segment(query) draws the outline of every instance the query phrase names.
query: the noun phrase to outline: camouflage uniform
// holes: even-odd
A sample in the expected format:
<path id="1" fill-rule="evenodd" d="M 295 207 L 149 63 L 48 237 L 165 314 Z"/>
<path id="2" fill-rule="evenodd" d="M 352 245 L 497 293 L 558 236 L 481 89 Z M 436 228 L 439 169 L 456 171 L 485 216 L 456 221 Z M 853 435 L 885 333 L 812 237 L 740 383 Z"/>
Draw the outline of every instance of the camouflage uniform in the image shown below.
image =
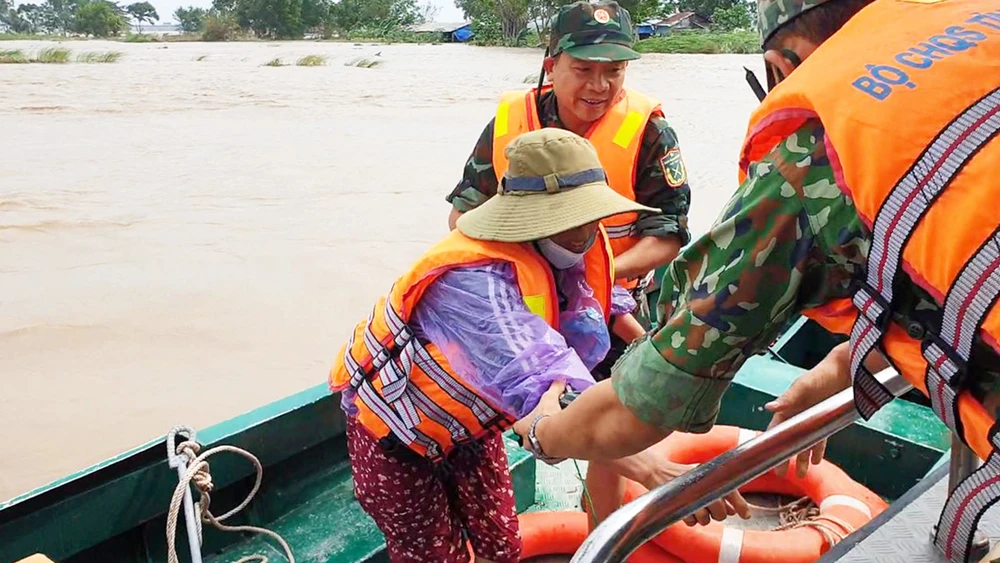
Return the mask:
<path id="1" fill-rule="evenodd" d="M 679 148 L 675 132 L 662 117 L 653 116 L 646 124 L 639 153 L 635 187 L 636 202 L 661 209 L 661 214 L 640 214 L 637 224 L 639 236 L 675 236 L 685 245 L 690 239 L 687 221 L 690 191 L 682 161 L 678 160 Z M 588 3 L 578 2 L 563 7 L 553 20 L 549 54 L 553 56 L 563 53 L 578 59 L 599 62 L 635 60 L 640 55 L 631 48 L 635 40 L 629 13 L 615 2 Z M 495 194 L 498 183 L 492 163 L 494 123 L 492 119 L 482 133 L 465 166 L 462 179 L 446 199 L 459 211 L 465 212 L 478 206 Z M 556 96 L 551 91 L 543 94 L 540 101 L 540 121 L 544 127 L 564 128 L 558 116 Z M 674 166 L 669 170 L 675 181 L 669 182 L 665 179 L 665 165 Z"/>
<path id="2" fill-rule="evenodd" d="M 863 272 L 870 245 L 869 233 L 848 198 L 838 186 L 825 150 L 823 125 L 816 119 L 803 125 L 758 162 L 752 163 L 747 177 L 710 230 L 681 252 L 664 275 L 657 311 L 659 329 L 633 346 L 616 364 L 612 378 L 617 397 L 640 419 L 664 429 L 698 432 L 706 431 L 715 423 L 722 397 L 735 373 L 749 356 L 761 352 L 801 310 L 850 295 L 849 280 Z M 1000 389 L 1000 367 L 990 349 L 979 341 L 972 356 L 981 376 L 971 389 L 994 413 L 998 411 L 994 392 Z M 897 294 L 900 305 L 896 321 L 938 323 L 939 305 L 914 283 Z"/>

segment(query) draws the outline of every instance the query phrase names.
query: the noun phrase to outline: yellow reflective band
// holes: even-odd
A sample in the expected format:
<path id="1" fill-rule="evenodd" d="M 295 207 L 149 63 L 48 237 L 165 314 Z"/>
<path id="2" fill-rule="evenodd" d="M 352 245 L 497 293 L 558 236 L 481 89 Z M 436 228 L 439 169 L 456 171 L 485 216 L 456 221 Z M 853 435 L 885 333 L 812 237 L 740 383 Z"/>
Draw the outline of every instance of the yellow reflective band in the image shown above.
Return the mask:
<path id="1" fill-rule="evenodd" d="M 524 296 L 524 301 L 529 310 L 544 319 L 545 317 L 545 295 L 534 295 L 532 296 Z"/>
<path id="2" fill-rule="evenodd" d="M 640 128 L 643 124 L 641 113 L 634 111 L 630 111 L 626 116 L 613 139 L 613 143 L 618 145 L 623 148 L 627 148 Z"/>
<path id="3" fill-rule="evenodd" d="M 494 125 L 494 138 L 500 138 L 507 135 L 508 131 L 509 113 L 510 102 L 502 102 L 498 107 Z"/>

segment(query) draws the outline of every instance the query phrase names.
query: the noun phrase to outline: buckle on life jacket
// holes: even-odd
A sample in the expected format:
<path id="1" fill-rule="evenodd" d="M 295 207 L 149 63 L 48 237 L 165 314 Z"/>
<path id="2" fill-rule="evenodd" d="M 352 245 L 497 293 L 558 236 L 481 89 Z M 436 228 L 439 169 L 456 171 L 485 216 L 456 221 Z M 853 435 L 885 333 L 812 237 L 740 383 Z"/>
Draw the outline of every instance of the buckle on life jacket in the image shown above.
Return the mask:
<path id="1" fill-rule="evenodd" d="M 891 320 L 891 305 L 880 292 L 870 285 L 867 281 L 856 278 L 852 278 L 850 286 L 853 291 L 852 301 L 860 315 L 864 317 L 882 333 L 886 331 Z"/>
<path id="2" fill-rule="evenodd" d="M 921 352 L 930 369 L 932 369 L 940 375 L 951 388 L 957 391 L 963 387 L 967 381 L 969 375 L 968 364 L 955 350 L 934 331 L 926 330 L 923 338 L 920 343 Z M 951 377 L 946 377 L 947 371 L 941 370 L 942 364 L 935 365 L 938 358 L 949 362 L 954 373 Z M 933 346 L 939 350 L 941 354 L 932 354 L 929 349 Z"/>

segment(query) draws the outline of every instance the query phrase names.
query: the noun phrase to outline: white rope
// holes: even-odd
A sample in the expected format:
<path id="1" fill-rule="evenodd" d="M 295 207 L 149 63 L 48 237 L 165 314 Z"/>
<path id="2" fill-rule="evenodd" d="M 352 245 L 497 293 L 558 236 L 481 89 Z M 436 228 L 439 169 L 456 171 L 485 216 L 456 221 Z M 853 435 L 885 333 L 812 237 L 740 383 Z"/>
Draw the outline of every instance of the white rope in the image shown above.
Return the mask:
<path id="1" fill-rule="evenodd" d="M 779 514 L 780 525 L 772 529 L 772 531 L 780 531 L 805 527 L 813 528 L 823 537 L 829 547 L 834 546 L 856 530 L 850 524 L 837 517 L 821 514 L 820 509 L 806 496 L 787 504 L 774 507 L 768 507 L 760 506 L 749 503 L 750 507 L 759 512 Z"/>
<path id="2" fill-rule="evenodd" d="M 267 529 L 251 526 L 229 526 L 221 523 L 246 507 L 257 493 L 261 484 L 263 469 L 258 459 L 247 451 L 231 446 L 218 446 L 198 455 L 200 447 L 196 442 L 186 441 L 177 446 L 177 454 L 185 456 L 188 460 L 188 469 L 175 488 L 171 501 L 167 521 L 168 563 L 179 563 L 175 545 L 177 523 L 185 490 L 192 482 L 200 494 L 198 504 L 200 515 L 197 525 L 200 546 L 202 539 L 202 520 L 224 532 L 251 532 L 266 535 L 280 544 L 285 553 L 288 563 L 296 563 L 291 548 L 280 535 Z M 251 491 L 241 504 L 220 517 L 214 516 L 210 511 L 210 493 L 213 487 L 207 458 L 221 452 L 230 452 L 238 454 L 249 460 L 255 466 L 256 478 L 255 483 Z M 268 563 L 268 557 L 257 554 L 243 557 L 234 563 L 248 563 L 253 562 Z"/>

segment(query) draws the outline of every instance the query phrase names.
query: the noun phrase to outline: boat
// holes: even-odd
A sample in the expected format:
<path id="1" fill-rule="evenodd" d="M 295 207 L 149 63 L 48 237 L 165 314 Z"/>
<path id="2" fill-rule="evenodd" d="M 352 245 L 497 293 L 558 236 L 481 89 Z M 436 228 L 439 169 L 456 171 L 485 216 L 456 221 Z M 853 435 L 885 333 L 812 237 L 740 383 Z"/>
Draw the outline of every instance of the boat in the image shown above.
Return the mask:
<path id="1" fill-rule="evenodd" d="M 264 477 L 248 505 L 224 523 L 231 526 L 248 525 L 273 530 L 288 542 L 297 563 L 355 563 L 388 561 L 382 535 L 355 501 L 344 433 L 346 424 L 336 395 L 323 383 L 207 428 L 181 431 L 177 439 L 194 438 L 202 452 L 221 446 L 243 449 L 259 459 Z M 178 471 L 168 463 L 168 432 L 164 435 L 76 473 L 0 504 L 0 563 L 19 562 L 35 555 L 56 563 L 158 563 L 168 561 L 166 534 L 169 508 L 178 480 Z M 826 458 L 889 503 L 889 510 L 948 466 L 952 437 L 921 395 L 912 392 L 889 404 L 868 421 L 855 421 L 829 439 Z M 840 339 L 804 317 L 795 319 L 765 353 L 749 358 L 737 373 L 723 403 L 717 423 L 764 431 L 771 417 L 761 406 L 783 392 L 794 379 L 816 364 Z M 538 462 L 517 444 L 511 432 L 504 434 L 518 512 L 579 510 L 582 487 L 580 476 L 582 464 L 569 460 L 553 467 Z M 217 515 L 236 506 L 253 491 L 258 471 L 245 457 L 222 452 L 210 457 L 211 511 Z M 256 533 L 223 532 L 205 524 L 200 552 L 205 563 L 231 563 L 254 554 L 265 555 L 271 563 L 287 561 L 281 547 L 272 538 Z M 191 561 L 183 514 L 175 543 L 180 561 Z"/>

